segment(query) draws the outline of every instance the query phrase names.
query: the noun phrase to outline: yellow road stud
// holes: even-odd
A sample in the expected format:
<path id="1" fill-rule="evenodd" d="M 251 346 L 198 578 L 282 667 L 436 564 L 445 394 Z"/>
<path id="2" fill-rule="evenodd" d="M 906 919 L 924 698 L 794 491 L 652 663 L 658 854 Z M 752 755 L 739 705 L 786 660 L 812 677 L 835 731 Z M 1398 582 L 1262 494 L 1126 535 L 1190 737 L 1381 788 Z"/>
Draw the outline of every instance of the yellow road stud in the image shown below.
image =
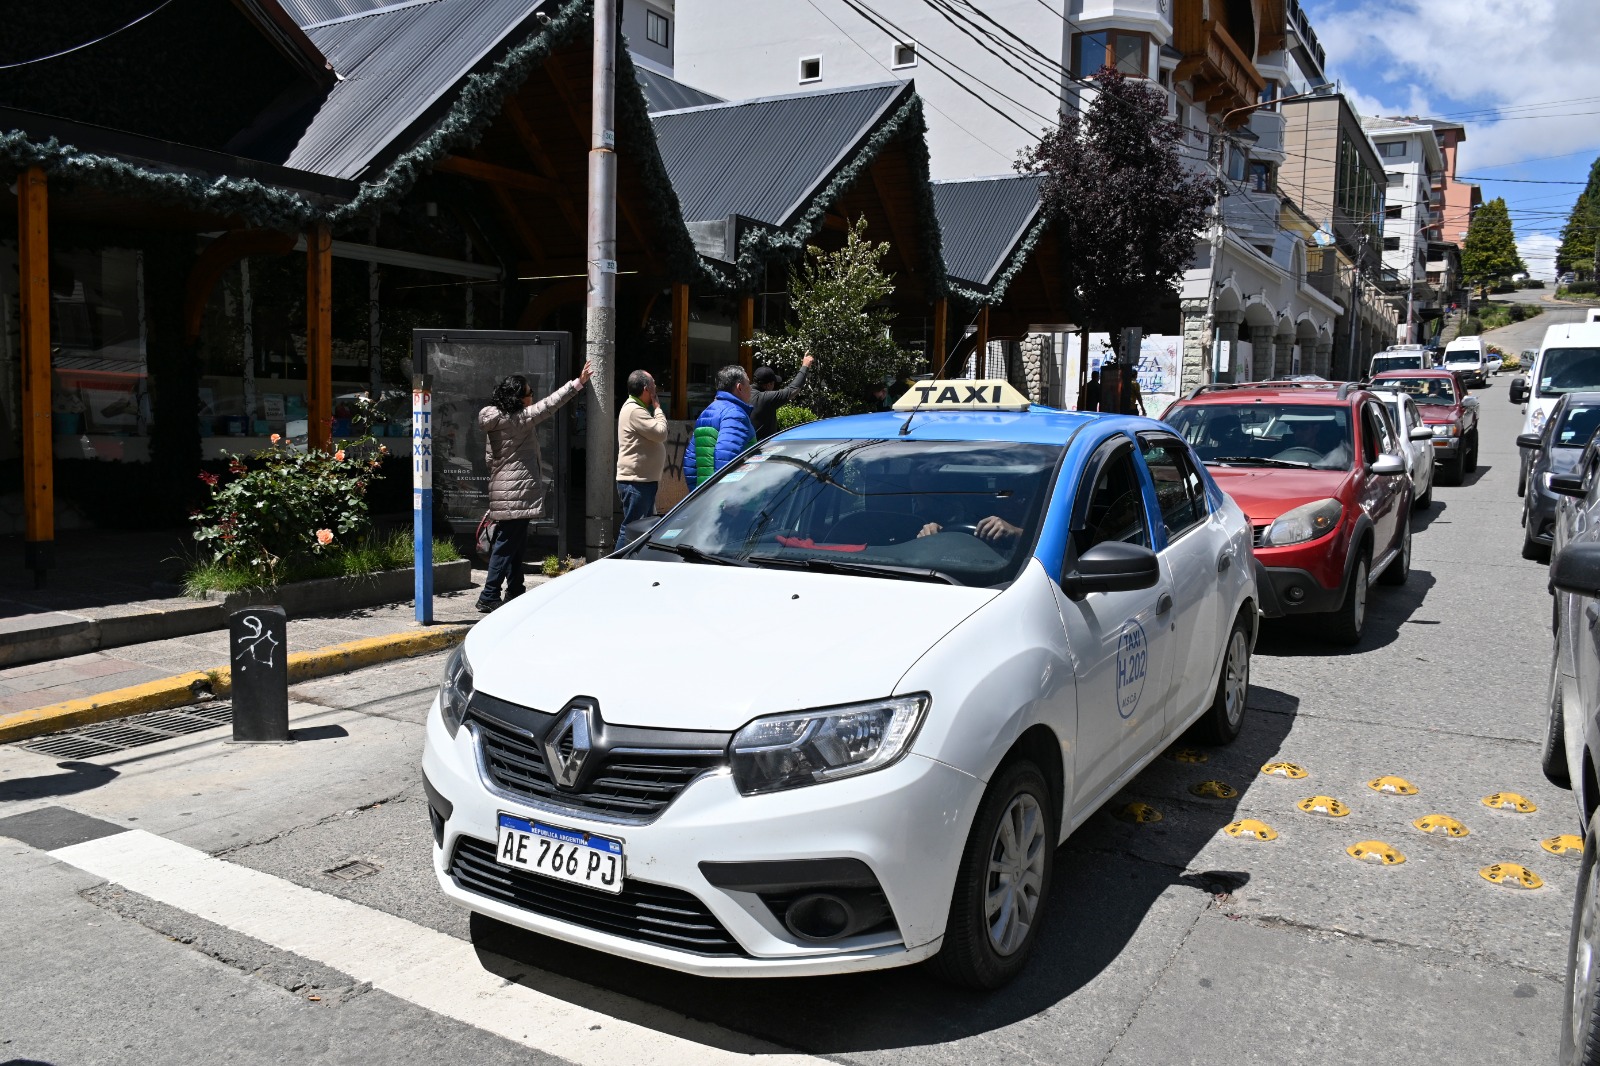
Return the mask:
<path id="1" fill-rule="evenodd" d="M 1180 748 L 1169 751 L 1168 756 L 1172 761 L 1194 764 L 1209 762 L 1209 753 L 1191 748 Z"/>
<path id="2" fill-rule="evenodd" d="M 1440 814 L 1430 814 L 1416 819 L 1412 824 L 1418 829 L 1426 833 L 1432 833 L 1436 830 L 1443 830 L 1449 837 L 1460 838 L 1469 835 L 1470 831 L 1467 827 L 1458 821 L 1446 815 Z"/>
<path id="3" fill-rule="evenodd" d="M 1277 838 L 1278 834 L 1269 826 L 1259 820 L 1251 819 L 1245 819 L 1231 823 L 1223 828 L 1225 833 L 1236 838 L 1252 838 L 1263 841 L 1269 841 Z"/>
<path id="4" fill-rule="evenodd" d="M 1573 853 L 1581 855 L 1583 844 L 1582 838 L 1576 835 L 1568 834 L 1563 834 L 1541 841 L 1541 847 L 1548 852 L 1558 855 Z"/>
<path id="5" fill-rule="evenodd" d="M 1227 783 L 1217 780 L 1206 780 L 1191 786 L 1190 792 L 1197 796 L 1221 799 L 1230 799 L 1238 796 L 1238 791 Z"/>
<path id="6" fill-rule="evenodd" d="M 1384 775 L 1367 782 L 1367 787 L 1376 792 L 1388 794 L 1409 796 L 1418 794 L 1418 789 L 1404 778 L 1391 775 Z"/>
<path id="7" fill-rule="evenodd" d="M 1115 816 L 1120 820 L 1134 824 L 1145 824 L 1161 821 L 1163 817 L 1162 813 L 1152 806 L 1142 802 L 1135 801 L 1129 803 L 1117 811 Z"/>
<path id="8" fill-rule="evenodd" d="M 1346 848 L 1347 853 L 1357 860 L 1389 866 L 1404 863 L 1406 857 L 1384 841 L 1370 840 L 1356 843 Z"/>
<path id="9" fill-rule="evenodd" d="M 1308 771 L 1303 767 L 1293 762 L 1273 762 L 1261 766 L 1261 774 L 1269 776 L 1278 776 L 1290 779 L 1305 779 L 1308 775 Z"/>
<path id="10" fill-rule="evenodd" d="M 1340 801 L 1332 797 L 1321 795 L 1317 795 L 1301 801 L 1296 805 L 1304 812 L 1332 817 L 1343 817 L 1349 814 L 1350 809 Z"/>
<path id="11" fill-rule="evenodd" d="M 1509 809 L 1519 813 L 1531 813 L 1537 810 L 1536 805 L 1530 800 L 1516 793 L 1510 792 L 1498 792 L 1483 798 L 1482 803 L 1487 807 L 1495 809 Z"/>
<path id="12" fill-rule="evenodd" d="M 1518 864 L 1506 862 L 1490 865 L 1480 870 L 1480 876 L 1492 883 L 1512 888 L 1535 889 L 1543 885 L 1542 879 L 1532 871 Z"/>

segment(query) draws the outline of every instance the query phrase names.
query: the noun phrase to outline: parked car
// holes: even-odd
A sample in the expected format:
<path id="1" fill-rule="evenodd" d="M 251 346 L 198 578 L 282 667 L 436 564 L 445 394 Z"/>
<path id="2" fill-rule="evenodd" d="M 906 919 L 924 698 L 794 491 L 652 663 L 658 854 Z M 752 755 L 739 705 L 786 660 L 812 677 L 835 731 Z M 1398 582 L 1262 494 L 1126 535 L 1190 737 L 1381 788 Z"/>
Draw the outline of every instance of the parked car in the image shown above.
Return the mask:
<path id="1" fill-rule="evenodd" d="M 1600 424 L 1600 391 L 1567 394 L 1559 398 L 1541 434 L 1519 434 L 1517 441 L 1519 448 L 1531 453 L 1529 472 L 1525 489 L 1522 521 L 1525 532 L 1522 557 L 1531 560 L 1546 561 L 1550 559 L 1560 498 L 1550 487 L 1553 479 L 1577 470 L 1584 451 Z"/>
<path id="2" fill-rule="evenodd" d="M 1372 392 L 1383 402 L 1397 433 L 1412 484 L 1414 508 L 1425 508 L 1431 505 L 1436 463 L 1433 451 L 1433 429 L 1427 426 L 1419 409 L 1411 396 L 1403 392 L 1386 391 L 1375 385 Z"/>
<path id="3" fill-rule="evenodd" d="M 882 969 L 931 959 L 950 980 L 992 989 L 1019 973 L 1046 917 L 1056 847 L 1182 733 L 1196 726 L 1214 742 L 1230 741 L 1243 724 L 1258 616 L 1248 520 L 1171 429 L 1151 419 L 1037 409 L 1004 382 L 932 381 L 915 384 L 892 411 L 813 422 L 752 445 L 620 552 L 527 593 L 475 625 L 451 660 L 427 721 L 423 765 L 436 877 L 445 895 L 476 913 L 602 952 L 709 977 L 779 977 Z M 808 667 L 772 684 L 771 662 L 728 645 L 713 668 L 657 671 L 647 685 L 616 663 L 616 624 L 641 609 L 698 627 L 725 615 L 735 630 L 754 617 L 805 637 Z"/>
<path id="4" fill-rule="evenodd" d="M 1573 272 L 1567 272 L 1560 275 L 1557 279 L 1558 286 L 1566 286 L 1576 281 L 1576 274 Z"/>
<path id="5" fill-rule="evenodd" d="M 1600 323 L 1560 323 L 1548 327 L 1538 352 L 1531 361 L 1525 361 L 1526 374 L 1512 379 L 1508 392 L 1509 402 L 1522 405 L 1525 418 L 1521 434 L 1541 433 L 1551 410 L 1561 395 L 1575 391 L 1600 390 Z M 1520 494 L 1525 490 L 1531 459 L 1530 453 L 1523 451 L 1517 490 Z"/>
<path id="6" fill-rule="evenodd" d="M 1488 353 L 1481 336 L 1457 337 L 1445 346 L 1443 368 L 1459 373 L 1470 387 L 1486 387 L 1489 369 Z"/>
<path id="7" fill-rule="evenodd" d="M 1412 487 L 1399 441 L 1380 400 L 1357 383 L 1249 383 L 1201 386 L 1168 408 L 1164 417 L 1199 454 L 1220 486 L 1239 503 L 1252 525 L 1255 558 L 1264 574 L 1258 581 L 1262 612 L 1268 616 L 1324 616 L 1324 633 L 1337 644 L 1356 645 L 1364 631 L 1368 591 L 1373 574 L 1388 584 L 1404 584 L 1410 569 Z"/>
<path id="8" fill-rule="evenodd" d="M 1431 429 L 1433 454 L 1441 469 L 1444 485 L 1460 485 L 1465 474 L 1476 470 L 1478 462 L 1480 400 L 1470 395 L 1459 374 L 1449 370 L 1440 369 L 1406 373 L 1394 372 L 1381 374 L 1370 383 L 1372 388 L 1396 391 L 1409 395 L 1418 406 L 1425 422 Z"/>
<path id="9" fill-rule="evenodd" d="M 1497 376 L 1500 372 L 1504 363 L 1503 357 L 1491 348 L 1485 348 L 1485 364 L 1487 372 L 1492 376 Z"/>

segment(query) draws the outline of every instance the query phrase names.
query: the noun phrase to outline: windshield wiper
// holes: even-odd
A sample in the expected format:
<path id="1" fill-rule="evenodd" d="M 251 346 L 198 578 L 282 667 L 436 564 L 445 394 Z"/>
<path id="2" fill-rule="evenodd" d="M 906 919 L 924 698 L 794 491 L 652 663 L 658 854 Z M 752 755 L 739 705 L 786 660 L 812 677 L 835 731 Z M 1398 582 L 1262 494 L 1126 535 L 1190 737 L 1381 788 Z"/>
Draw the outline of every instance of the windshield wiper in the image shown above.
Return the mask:
<path id="1" fill-rule="evenodd" d="M 675 544 L 650 540 L 644 545 L 652 549 L 674 554 L 687 561 L 691 562 L 742 567 L 752 567 L 756 565 L 748 561 L 732 557 L 708 553 L 690 544 Z"/>
<path id="2" fill-rule="evenodd" d="M 1202 460 L 1207 465 L 1219 463 L 1254 464 L 1294 468 L 1309 468 L 1312 464 L 1306 462 L 1292 461 L 1271 458 L 1244 456 L 1221 456 Z"/>
<path id="3" fill-rule="evenodd" d="M 872 563 L 814 558 L 800 558 L 794 559 L 764 555 L 748 557 L 750 563 L 841 574 L 857 574 L 961 585 L 960 581 L 944 572 L 933 569 L 882 563 Z"/>

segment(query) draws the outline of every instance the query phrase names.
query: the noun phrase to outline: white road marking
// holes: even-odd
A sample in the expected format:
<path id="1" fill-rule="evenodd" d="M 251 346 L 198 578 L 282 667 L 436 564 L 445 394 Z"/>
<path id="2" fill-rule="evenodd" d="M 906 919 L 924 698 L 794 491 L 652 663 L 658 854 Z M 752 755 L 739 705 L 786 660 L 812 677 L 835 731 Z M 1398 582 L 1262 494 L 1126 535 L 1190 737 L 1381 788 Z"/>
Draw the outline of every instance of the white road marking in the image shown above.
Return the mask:
<path id="1" fill-rule="evenodd" d="M 337 969 L 418 1006 L 582 1066 L 697 1066 L 726 1063 L 747 1066 L 795 1066 L 822 1061 L 628 999 L 629 1014 L 647 1024 L 624 1020 L 508 981 L 484 969 L 471 944 L 393 915 L 223 860 L 148 832 L 134 830 L 50 851 L 57 859 L 166 904 Z"/>

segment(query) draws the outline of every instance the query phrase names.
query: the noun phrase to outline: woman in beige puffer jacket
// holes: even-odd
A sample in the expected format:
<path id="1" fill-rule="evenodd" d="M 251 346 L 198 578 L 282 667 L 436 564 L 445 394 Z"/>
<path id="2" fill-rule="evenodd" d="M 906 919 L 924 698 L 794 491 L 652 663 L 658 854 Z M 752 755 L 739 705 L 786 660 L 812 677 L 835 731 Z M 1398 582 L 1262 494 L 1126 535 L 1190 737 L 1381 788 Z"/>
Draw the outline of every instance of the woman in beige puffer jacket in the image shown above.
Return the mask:
<path id="1" fill-rule="evenodd" d="M 480 411 L 477 422 L 484 434 L 488 473 L 488 515 L 494 526 L 487 577 L 477 602 L 477 609 L 487 614 L 501 604 L 501 586 L 505 585 L 505 600 L 513 599 L 525 590 L 523 564 L 529 522 L 546 516 L 549 483 L 544 479 L 537 427 L 580 393 L 592 375 L 592 366 L 586 363 L 580 375 L 535 404 L 527 379 L 522 375 L 507 376 L 496 389 L 491 403 Z"/>

